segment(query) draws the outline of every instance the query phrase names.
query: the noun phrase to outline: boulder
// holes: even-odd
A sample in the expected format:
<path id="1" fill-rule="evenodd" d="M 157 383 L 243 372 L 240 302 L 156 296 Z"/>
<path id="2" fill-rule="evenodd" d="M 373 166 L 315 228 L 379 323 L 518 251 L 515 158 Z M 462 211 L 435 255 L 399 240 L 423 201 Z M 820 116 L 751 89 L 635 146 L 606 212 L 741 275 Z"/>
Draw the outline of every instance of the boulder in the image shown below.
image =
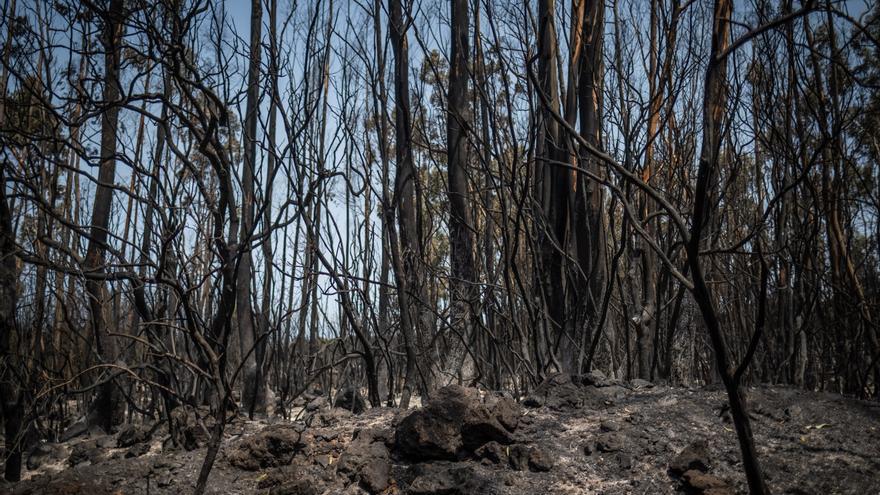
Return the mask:
<path id="1" fill-rule="evenodd" d="M 413 460 L 453 460 L 462 458 L 472 453 L 483 445 L 491 441 L 507 444 L 512 443 L 512 430 L 505 426 L 515 426 L 514 407 L 504 400 L 483 401 L 478 390 L 451 385 L 437 391 L 433 399 L 423 408 L 415 411 L 403 419 L 397 427 L 395 435 L 395 443 L 397 450 L 403 457 Z"/>
<path id="2" fill-rule="evenodd" d="M 46 442 L 38 444 L 27 456 L 26 466 L 28 470 L 34 470 L 38 469 L 44 465 L 60 461 L 66 457 L 66 452 L 64 447 L 59 444 Z"/>
<path id="3" fill-rule="evenodd" d="M 529 449 L 528 462 L 528 466 L 531 471 L 538 472 L 545 472 L 551 470 L 555 464 L 555 459 L 548 450 L 537 446 L 531 446 Z"/>
<path id="4" fill-rule="evenodd" d="M 391 468 L 389 451 L 382 441 L 373 441 L 369 435 L 361 435 L 350 444 L 339 458 L 337 466 L 337 472 L 344 474 L 354 481 L 359 482 L 362 487 L 371 493 L 381 493 L 389 486 Z"/>
<path id="5" fill-rule="evenodd" d="M 140 426 L 129 424 L 127 424 L 122 426 L 116 437 L 116 446 L 119 448 L 125 448 L 130 447 L 136 444 L 144 442 L 150 439 L 152 434 L 151 428 L 144 425 Z"/>
<path id="6" fill-rule="evenodd" d="M 351 411 L 341 408 L 332 407 L 332 408 L 319 410 L 310 414 L 306 417 L 306 423 L 314 426 L 327 427 L 333 426 L 340 422 L 350 418 L 352 415 Z"/>
<path id="7" fill-rule="evenodd" d="M 469 495 L 481 493 L 490 493 L 490 480 L 479 473 L 473 464 L 445 462 L 436 462 L 417 464 L 413 469 L 415 476 L 405 493 L 413 495 Z"/>
<path id="8" fill-rule="evenodd" d="M 591 370 L 591 371 L 580 376 L 580 381 L 583 386 L 591 386 L 599 388 L 609 386 L 613 384 L 611 380 L 607 378 L 605 374 L 598 370 Z"/>
<path id="9" fill-rule="evenodd" d="M 522 471 L 529 470 L 535 472 L 543 472 L 551 470 L 555 463 L 554 459 L 550 455 L 548 451 L 535 445 L 515 444 L 509 448 L 509 464 L 511 468 L 517 471 Z"/>
<path id="10" fill-rule="evenodd" d="M 322 396 L 320 396 L 312 399 L 306 404 L 305 408 L 306 412 L 314 412 L 329 407 L 329 404 L 326 398 Z"/>
<path id="11" fill-rule="evenodd" d="M 68 464 L 73 467 L 85 462 L 89 462 L 93 465 L 98 463 L 108 458 L 106 449 L 98 446 L 92 441 L 85 441 L 74 446 L 68 459 Z"/>
<path id="12" fill-rule="evenodd" d="M 540 384 L 534 390 L 525 400 L 523 404 L 528 407 L 547 407 L 551 409 L 558 410 L 577 408 L 582 406 L 584 402 L 584 397 L 583 392 L 570 375 L 563 373 L 557 373 L 549 376 Z"/>
<path id="13" fill-rule="evenodd" d="M 604 421 L 600 423 L 600 431 L 605 432 L 611 432 L 620 431 L 621 427 L 620 424 L 612 421 Z"/>
<path id="14" fill-rule="evenodd" d="M 637 378 L 630 381 L 630 387 L 634 389 L 646 389 L 653 388 L 654 384 L 647 380 Z"/>
<path id="15" fill-rule="evenodd" d="M 507 447 L 502 445 L 499 442 L 491 441 L 478 448 L 474 453 L 475 458 L 494 464 L 507 464 L 508 460 Z"/>
<path id="16" fill-rule="evenodd" d="M 705 472 L 709 470 L 710 464 L 707 443 L 702 439 L 691 444 L 684 449 L 669 462 L 669 472 L 675 475 L 681 475 L 688 471 L 695 470 Z"/>
<path id="17" fill-rule="evenodd" d="M 511 398 L 500 394 L 497 393 L 493 394 L 488 394 L 484 399 L 484 403 L 491 412 L 508 431 L 513 432 L 517 427 L 523 412 L 522 406 Z"/>
<path id="18" fill-rule="evenodd" d="M 366 403 L 359 390 L 353 387 L 348 387 L 338 392 L 333 403 L 334 407 L 345 409 L 355 414 L 361 414 L 366 408 Z"/>
<path id="19" fill-rule="evenodd" d="M 268 493 L 271 495 L 317 495 L 321 492 L 308 480 L 299 479 L 297 480 L 291 480 L 271 488 Z"/>
<path id="20" fill-rule="evenodd" d="M 146 443 L 142 443 L 131 446 L 124 455 L 125 458 L 132 458 L 139 457 L 145 454 L 150 451 L 150 445 Z"/>
<path id="21" fill-rule="evenodd" d="M 296 453 L 303 450 L 306 446 L 301 433 L 292 427 L 285 425 L 274 425 L 266 428 L 256 434 L 242 440 L 236 445 L 228 455 L 229 464 L 245 470 L 254 471 L 269 467 L 281 466 L 290 464 Z"/>
<path id="22" fill-rule="evenodd" d="M 725 481 L 712 475 L 707 474 L 698 470 L 688 470 L 682 476 L 683 480 L 688 491 L 701 494 L 710 495 L 733 495 L 734 491 Z"/>

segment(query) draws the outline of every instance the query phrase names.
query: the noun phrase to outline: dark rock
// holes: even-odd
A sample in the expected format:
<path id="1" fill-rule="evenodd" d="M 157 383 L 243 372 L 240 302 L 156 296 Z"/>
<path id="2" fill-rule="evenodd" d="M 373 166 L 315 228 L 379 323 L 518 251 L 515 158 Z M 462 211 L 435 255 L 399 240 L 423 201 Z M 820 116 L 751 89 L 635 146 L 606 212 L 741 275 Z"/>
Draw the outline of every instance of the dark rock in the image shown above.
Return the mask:
<path id="1" fill-rule="evenodd" d="M 59 439 L 62 443 L 66 442 L 76 437 L 84 434 L 88 432 L 89 428 L 84 418 L 70 425 L 62 434 Z"/>
<path id="2" fill-rule="evenodd" d="M 485 397 L 484 401 L 491 414 L 509 431 L 513 432 L 517 427 L 523 412 L 521 405 L 511 398 L 503 396 L 499 394 L 490 394 Z"/>
<path id="3" fill-rule="evenodd" d="M 74 446 L 68 459 L 68 464 L 72 467 L 76 466 L 87 461 L 94 465 L 107 458 L 107 454 L 106 449 L 98 446 L 92 441 L 85 441 Z"/>
<path id="4" fill-rule="evenodd" d="M 305 407 L 306 412 L 313 412 L 328 408 L 329 404 L 325 397 L 320 396 L 310 400 Z"/>
<path id="5" fill-rule="evenodd" d="M 517 444 L 509 447 L 509 464 L 511 468 L 517 471 L 524 471 L 527 469 L 534 472 L 545 472 L 551 470 L 556 462 L 547 450 L 534 445 Z"/>
<path id="6" fill-rule="evenodd" d="M 529 452 L 528 446 L 521 444 L 517 444 L 509 447 L 509 466 L 516 471 L 522 471 L 526 470 L 528 466 Z"/>
<path id="7" fill-rule="evenodd" d="M 498 415 L 506 416 L 510 414 L 511 407 L 506 403 L 496 402 L 487 406 L 481 399 L 479 393 L 476 389 L 452 385 L 437 391 L 435 396 L 425 407 L 410 414 L 401 421 L 396 430 L 395 442 L 398 452 L 407 458 L 414 460 L 453 460 L 463 457 L 489 442 L 494 441 L 504 444 L 512 443 L 511 433 L 502 423 Z M 505 420 L 509 424 L 514 423 L 509 415 Z"/>
<path id="8" fill-rule="evenodd" d="M 146 443 L 140 443 L 129 448 L 124 455 L 125 458 L 130 458 L 139 457 L 147 453 L 150 449 L 150 445 Z"/>
<path id="9" fill-rule="evenodd" d="M 555 464 L 555 460 L 551 455 L 549 451 L 543 448 L 537 446 L 533 446 L 529 448 L 528 463 L 529 469 L 535 472 L 543 472 L 550 471 Z"/>
<path id="10" fill-rule="evenodd" d="M 317 495 L 320 493 L 310 480 L 302 479 L 289 481 L 274 487 L 269 490 L 269 495 Z"/>
<path id="11" fill-rule="evenodd" d="M 707 474 L 697 470 L 688 470 L 682 476 L 685 485 L 691 492 L 709 495 L 732 495 L 735 493 L 728 484 L 723 480 L 712 475 Z"/>
<path id="12" fill-rule="evenodd" d="M 115 490 L 102 479 L 95 479 L 94 475 L 79 472 L 75 470 L 71 470 L 62 477 L 42 476 L 32 479 L 29 486 L 22 483 L 18 484 L 17 488 L 13 489 L 14 484 L 6 484 L 0 480 L 0 492 L 21 495 L 72 495 L 77 494 L 100 495 L 106 495 L 119 494 L 120 490 Z"/>
<path id="13" fill-rule="evenodd" d="M 621 468 L 627 470 L 631 469 L 633 464 L 632 461 L 632 457 L 628 454 L 624 453 L 620 453 L 617 457 L 618 462 Z"/>
<path id="14" fill-rule="evenodd" d="M 33 449 L 27 457 L 26 466 L 28 470 L 35 470 L 48 463 L 56 462 L 62 460 L 65 456 L 65 450 L 63 446 L 53 443 L 40 443 Z"/>
<path id="15" fill-rule="evenodd" d="M 332 462 L 331 456 L 325 454 L 323 455 L 318 455 L 314 457 L 314 462 L 323 468 L 327 468 L 331 466 Z"/>
<path id="16" fill-rule="evenodd" d="M 710 467 L 707 445 L 703 439 L 692 443 L 683 450 L 670 461 L 669 466 L 669 470 L 672 474 L 679 475 L 691 470 L 696 470 L 706 472 Z"/>
<path id="17" fill-rule="evenodd" d="M 294 428 L 284 425 L 268 426 L 260 432 L 239 442 L 228 455 L 229 463 L 243 470 L 255 471 L 263 468 L 290 464 L 295 454 L 306 447 L 302 434 Z"/>
<path id="18" fill-rule="evenodd" d="M 361 414 L 366 408 L 366 402 L 358 389 L 351 387 L 338 391 L 332 406 L 350 411 L 354 414 Z"/>
<path id="19" fill-rule="evenodd" d="M 609 421 L 603 421 L 600 425 L 600 431 L 605 432 L 615 432 L 620 430 L 621 426 L 617 423 Z"/>
<path id="20" fill-rule="evenodd" d="M 144 442 L 150 439 L 152 433 L 150 428 L 146 426 L 138 426 L 130 424 L 127 424 L 122 426 L 116 437 L 116 446 L 120 448 L 130 447 L 136 444 Z"/>
<path id="21" fill-rule="evenodd" d="M 362 486 L 371 493 L 378 493 L 383 491 L 389 486 L 391 469 L 389 452 L 383 442 L 371 442 L 367 435 L 364 435 L 352 442 L 340 457 L 337 467 L 337 471 L 348 476 L 352 480 L 359 481 Z"/>
<path id="22" fill-rule="evenodd" d="M 788 421 L 792 420 L 796 421 L 802 419 L 803 411 L 800 405 L 794 404 L 785 408 L 783 412 L 784 414 L 784 420 Z"/>
<path id="23" fill-rule="evenodd" d="M 623 449 L 625 444 L 625 438 L 620 433 L 614 432 L 609 432 L 600 434 L 596 442 L 596 450 L 600 452 L 610 453 L 619 451 Z"/>
<path id="24" fill-rule="evenodd" d="M 365 439 L 370 442 L 381 442 L 389 446 L 393 446 L 394 440 L 394 430 L 390 428 L 365 428 L 354 431 L 353 440 L 360 440 Z"/>
<path id="25" fill-rule="evenodd" d="M 547 407 L 551 409 L 558 410 L 577 408 L 583 405 L 584 401 L 584 397 L 582 391 L 574 381 L 570 375 L 562 373 L 557 373 L 547 377 L 526 399 L 523 404 L 528 407 Z"/>
<path id="26" fill-rule="evenodd" d="M 474 456 L 478 459 L 486 460 L 494 464 L 505 464 L 508 462 L 507 447 L 502 445 L 495 441 L 491 441 L 483 445 L 474 452 Z"/>
<path id="27" fill-rule="evenodd" d="M 95 446 L 106 449 L 113 448 L 116 442 L 114 436 L 110 435 L 103 435 L 103 434 L 94 439 Z"/>
<path id="28" fill-rule="evenodd" d="M 654 384 L 647 380 L 637 378 L 630 381 L 630 387 L 634 389 L 644 389 L 653 388 Z"/>
<path id="29" fill-rule="evenodd" d="M 612 384 L 611 380 L 609 380 L 605 374 L 598 370 L 593 370 L 589 372 L 580 376 L 580 380 L 581 384 L 585 386 L 602 387 L 606 387 Z"/>
<path id="30" fill-rule="evenodd" d="M 474 466 L 470 464 L 443 462 L 434 462 L 432 463 L 425 463 L 414 466 L 414 470 L 416 475 L 406 492 L 412 495 L 468 495 L 489 492 L 490 481 L 487 477 L 480 475 Z"/>
<path id="31" fill-rule="evenodd" d="M 188 451 L 196 449 L 205 446 L 210 436 L 209 432 L 214 424 L 214 419 L 210 416 L 206 410 L 198 409 L 188 406 L 179 406 L 171 411 L 170 417 L 172 425 L 173 437 L 175 444 L 181 446 Z"/>
<path id="32" fill-rule="evenodd" d="M 310 415 L 307 419 L 307 421 L 316 426 L 327 427 L 333 426 L 351 417 L 352 413 L 344 408 L 332 408 L 318 411 Z"/>

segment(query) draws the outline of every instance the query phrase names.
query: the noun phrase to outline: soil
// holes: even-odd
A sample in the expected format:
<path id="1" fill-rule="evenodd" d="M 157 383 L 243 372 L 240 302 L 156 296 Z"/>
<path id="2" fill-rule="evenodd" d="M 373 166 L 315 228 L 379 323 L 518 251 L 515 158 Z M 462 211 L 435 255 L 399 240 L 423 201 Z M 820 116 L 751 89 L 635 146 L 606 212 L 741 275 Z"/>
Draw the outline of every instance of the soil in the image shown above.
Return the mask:
<path id="1" fill-rule="evenodd" d="M 747 493 L 736 437 L 727 412 L 724 391 L 656 386 L 640 381 L 627 383 L 562 380 L 539 389 L 527 399 L 509 444 L 490 442 L 450 460 L 415 460 L 402 455 L 395 447 L 395 429 L 411 411 L 375 407 L 357 415 L 325 405 L 294 422 L 273 417 L 251 421 L 236 419 L 229 425 L 208 485 L 208 493 L 333 494 L 392 493 L 598 494 Z M 880 494 L 880 404 L 824 393 L 817 393 L 767 386 L 747 390 L 755 440 L 771 491 L 778 494 Z M 188 451 L 172 444 L 166 430 L 159 427 L 148 441 L 122 448 L 116 438 L 93 432 L 61 444 L 40 446 L 22 483 L 0 485 L 1 493 L 28 494 L 191 494 L 205 453 L 204 446 Z M 141 439 L 129 429 L 122 444 Z"/>

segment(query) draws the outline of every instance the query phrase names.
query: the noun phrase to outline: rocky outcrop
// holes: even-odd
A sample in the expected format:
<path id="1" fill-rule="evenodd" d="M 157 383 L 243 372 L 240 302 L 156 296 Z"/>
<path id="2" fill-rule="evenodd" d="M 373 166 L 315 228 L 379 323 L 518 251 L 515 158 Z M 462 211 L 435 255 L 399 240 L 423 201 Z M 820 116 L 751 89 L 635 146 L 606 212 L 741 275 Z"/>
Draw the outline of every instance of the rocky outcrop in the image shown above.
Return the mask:
<path id="1" fill-rule="evenodd" d="M 503 444 L 513 444 L 513 432 L 518 421 L 519 407 L 511 398 L 495 397 L 484 400 L 477 389 L 452 386 L 441 388 L 425 407 L 410 414 L 400 422 L 396 430 L 395 441 L 396 449 L 402 457 L 415 461 L 440 460 L 454 460 L 467 457 L 486 443 L 493 441 Z"/>
<path id="2" fill-rule="evenodd" d="M 381 493 L 389 486 L 391 469 L 390 456 L 389 450 L 384 443 L 373 435 L 367 434 L 359 434 L 348 446 L 338 460 L 337 472 L 347 476 L 353 481 L 357 482 L 370 493 Z"/>
<path id="3" fill-rule="evenodd" d="M 245 470 L 254 471 L 265 468 L 290 464 L 296 453 L 306 448 L 302 433 L 290 426 L 282 425 L 274 425 L 266 428 L 254 435 L 240 441 L 227 456 L 230 464 Z"/>
<path id="4" fill-rule="evenodd" d="M 116 437 L 116 446 L 119 448 L 126 448 L 149 440 L 152 435 L 152 430 L 149 426 L 143 425 L 137 425 L 127 424 L 122 426 Z"/>
<path id="5" fill-rule="evenodd" d="M 366 402 L 358 389 L 352 387 L 348 387 L 338 391 L 333 403 L 334 407 L 345 409 L 355 414 L 360 414 L 366 410 Z"/>

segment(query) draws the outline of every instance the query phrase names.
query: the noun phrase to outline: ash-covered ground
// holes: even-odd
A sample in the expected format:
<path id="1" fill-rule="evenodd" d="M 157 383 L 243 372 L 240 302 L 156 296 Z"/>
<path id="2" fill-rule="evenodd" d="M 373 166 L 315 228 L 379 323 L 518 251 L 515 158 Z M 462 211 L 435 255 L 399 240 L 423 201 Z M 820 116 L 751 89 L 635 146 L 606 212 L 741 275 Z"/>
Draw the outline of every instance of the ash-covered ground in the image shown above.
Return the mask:
<path id="1" fill-rule="evenodd" d="M 655 386 L 645 381 L 617 382 L 596 373 L 578 377 L 555 375 L 519 402 L 506 395 L 453 386 L 441 390 L 423 407 L 406 410 L 378 408 L 354 412 L 331 406 L 323 397 L 312 397 L 294 421 L 274 417 L 252 421 L 239 418 L 230 421 L 206 491 L 215 494 L 255 493 L 316 495 L 321 494 L 580 494 L 747 493 L 736 437 L 726 409 L 723 390 Z M 835 395 L 761 386 L 746 391 L 756 444 L 771 491 L 780 494 L 880 494 L 880 404 Z M 29 456 L 24 482 L 0 485 L 0 491 L 18 494 L 191 494 L 204 458 L 209 421 L 197 417 L 207 411 L 183 409 L 175 413 L 173 440 L 166 425 L 125 425 L 117 434 L 87 433 L 63 443 L 39 445 Z M 345 403 L 357 411 L 363 402 L 356 394 Z"/>

